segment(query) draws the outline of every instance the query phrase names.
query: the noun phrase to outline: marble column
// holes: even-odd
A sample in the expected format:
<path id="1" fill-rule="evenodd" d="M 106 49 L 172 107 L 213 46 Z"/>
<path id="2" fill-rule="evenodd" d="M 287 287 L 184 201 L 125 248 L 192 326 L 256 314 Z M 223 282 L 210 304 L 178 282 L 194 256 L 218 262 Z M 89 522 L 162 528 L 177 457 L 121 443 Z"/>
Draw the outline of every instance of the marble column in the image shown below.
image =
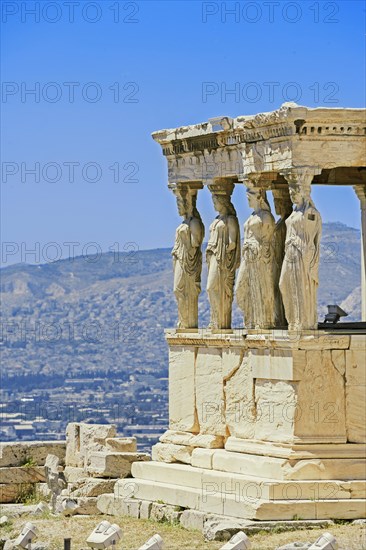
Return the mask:
<path id="1" fill-rule="evenodd" d="M 275 251 L 273 246 L 275 227 L 275 220 L 272 214 L 265 190 L 259 186 L 259 178 L 247 178 L 245 182 L 247 189 L 247 197 L 249 205 L 253 210 L 244 225 L 244 237 L 242 257 L 237 279 L 236 294 L 238 306 L 243 311 L 245 327 L 249 329 L 266 329 L 275 327 L 275 288 L 274 275 Z"/>
<path id="2" fill-rule="evenodd" d="M 232 306 L 234 290 L 235 275 L 240 263 L 240 229 L 235 209 L 231 201 L 231 197 L 234 187 L 232 183 L 216 183 L 208 186 L 211 193 L 214 207 L 218 214 L 210 226 L 210 233 L 206 251 L 206 258 L 208 267 L 207 290 L 210 306 L 210 320 L 209 329 L 231 329 Z"/>
<path id="3" fill-rule="evenodd" d="M 201 289 L 202 251 L 202 244 L 204 236 L 204 226 L 196 206 L 197 193 L 202 184 L 187 183 L 183 184 L 168 184 L 175 195 L 179 214 L 183 219 L 176 231 L 175 242 L 172 252 L 174 275 L 174 293 L 177 301 L 178 311 L 178 321 L 177 328 L 182 329 L 189 329 L 198 328 L 198 299 Z"/>
<path id="4" fill-rule="evenodd" d="M 318 277 L 320 253 L 320 242 L 322 226 L 321 217 L 311 198 L 311 183 L 317 169 L 309 167 L 298 167 L 280 172 L 288 181 L 291 200 L 294 206 L 293 211 L 286 220 L 286 231 L 285 254 L 280 277 L 279 284 L 289 330 L 303 330 L 316 329 L 318 325 L 317 304 Z"/>
<path id="5" fill-rule="evenodd" d="M 360 201 L 361 215 L 361 285 L 362 307 L 361 313 L 362 315 L 362 321 L 366 321 L 366 185 L 357 185 L 353 187 Z"/>
<path id="6" fill-rule="evenodd" d="M 275 326 L 283 328 L 287 326 L 282 298 L 279 288 L 279 283 L 281 271 L 285 254 L 286 230 L 286 220 L 291 215 L 293 208 L 292 202 L 290 197 L 289 190 L 287 185 L 283 185 L 282 187 L 274 188 L 272 190 L 276 214 L 280 217 L 276 223 L 273 239 L 273 251 L 274 255 L 273 270 L 275 301 Z"/>

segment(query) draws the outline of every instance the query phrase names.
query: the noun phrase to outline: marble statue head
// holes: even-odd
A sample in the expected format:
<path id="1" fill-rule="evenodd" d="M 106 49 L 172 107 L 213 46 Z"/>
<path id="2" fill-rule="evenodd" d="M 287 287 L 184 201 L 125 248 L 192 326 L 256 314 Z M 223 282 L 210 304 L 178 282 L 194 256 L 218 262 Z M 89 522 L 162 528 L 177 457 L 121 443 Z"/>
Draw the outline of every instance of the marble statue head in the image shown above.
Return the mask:
<path id="1" fill-rule="evenodd" d="M 272 192 L 274 201 L 275 211 L 278 216 L 283 219 L 287 218 L 291 213 L 293 208 L 293 204 L 290 196 L 288 187 L 286 186 L 285 188 L 277 189 L 272 189 Z"/>
<path id="2" fill-rule="evenodd" d="M 295 182 L 293 183 L 289 183 L 289 194 L 292 202 L 297 208 L 306 207 L 313 204 L 311 197 L 311 184 L 303 184 L 305 183 L 299 184 Z"/>
<path id="3" fill-rule="evenodd" d="M 169 188 L 171 189 L 174 194 L 176 198 L 179 215 L 185 218 L 193 217 L 200 217 L 198 212 L 196 208 L 197 194 L 197 189 L 196 189 L 184 184 L 169 184 Z"/>
<path id="4" fill-rule="evenodd" d="M 231 195 L 235 185 L 228 183 L 222 184 L 212 184 L 208 186 L 209 190 L 211 191 L 213 203 L 215 210 L 221 215 L 229 215 L 236 216 L 236 211 L 231 201 Z"/>
<path id="5" fill-rule="evenodd" d="M 270 210 L 270 206 L 268 202 L 265 190 L 261 188 L 253 186 L 247 186 L 247 197 L 249 206 L 255 211 L 260 210 Z"/>

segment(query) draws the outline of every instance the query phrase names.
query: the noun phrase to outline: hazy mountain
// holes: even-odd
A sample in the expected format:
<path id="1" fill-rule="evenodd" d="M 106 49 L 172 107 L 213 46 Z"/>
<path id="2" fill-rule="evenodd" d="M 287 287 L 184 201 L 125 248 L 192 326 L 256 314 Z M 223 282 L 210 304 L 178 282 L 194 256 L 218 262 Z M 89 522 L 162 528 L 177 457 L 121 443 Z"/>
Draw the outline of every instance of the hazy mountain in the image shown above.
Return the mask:
<path id="1" fill-rule="evenodd" d="M 83 257 L 41 265 L 18 264 L 1 269 L 2 313 L 3 371 L 14 374 L 24 372 L 65 375 L 102 371 L 116 372 L 140 370 L 163 374 L 167 372 L 167 350 L 162 329 L 176 325 L 176 306 L 172 288 L 172 270 L 170 249 L 157 249 L 126 254 L 118 257 L 112 253 L 105 253 L 94 263 L 91 258 Z M 359 320 L 361 308 L 360 275 L 360 232 L 339 223 L 329 223 L 323 225 L 319 298 L 319 317 L 322 321 L 328 303 L 338 303 L 350 313 L 348 320 Z M 202 292 L 199 303 L 200 325 L 207 326 L 209 312 L 206 293 Z M 234 326 L 242 326 L 241 314 L 235 307 Z M 207 277 L 203 272 L 203 289 Z"/>

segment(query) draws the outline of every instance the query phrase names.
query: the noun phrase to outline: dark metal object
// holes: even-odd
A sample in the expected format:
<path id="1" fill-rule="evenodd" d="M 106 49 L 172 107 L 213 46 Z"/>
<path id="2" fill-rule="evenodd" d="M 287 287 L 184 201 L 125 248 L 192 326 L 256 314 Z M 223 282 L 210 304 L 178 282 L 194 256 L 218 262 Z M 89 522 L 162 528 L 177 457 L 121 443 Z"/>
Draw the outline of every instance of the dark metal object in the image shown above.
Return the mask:
<path id="1" fill-rule="evenodd" d="M 327 308 L 328 308 L 328 312 L 325 317 L 324 322 L 325 323 L 330 323 L 334 324 L 338 322 L 341 317 L 349 315 L 344 311 L 344 310 L 337 305 L 333 304 L 335 305 L 328 305 Z"/>
<path id="2" fill-rule="evenodd" d="M 64 540 L 64 550 L 71 550 L 71 538 L 67 538 L 65 539 Z"/>
<path id="3" fill-rule="evenodd" d="M 345 334 L 366 334 L 366 322 L 343 322 L 345 323 L 340 322 L 336 324 L 326 323 L 318 323 L 318 330 L 324 330 L 331 333 L 339 333 L 341 332 Z"/>

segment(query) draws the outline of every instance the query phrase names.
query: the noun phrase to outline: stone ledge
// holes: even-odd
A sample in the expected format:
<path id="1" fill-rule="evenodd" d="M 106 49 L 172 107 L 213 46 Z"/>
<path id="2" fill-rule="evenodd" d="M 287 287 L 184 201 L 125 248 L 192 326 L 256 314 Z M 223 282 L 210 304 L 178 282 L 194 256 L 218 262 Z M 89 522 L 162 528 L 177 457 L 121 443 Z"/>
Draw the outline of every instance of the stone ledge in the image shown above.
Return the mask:
<path id="1" fill-rule="evenodd" d="M 38 466 L 44 466 L 48 454 L 53 454 L 59 457 L 61 461 L 64 461 L 66 450 L 66 441 L 32 441 L 30 442 L 8 442 L 0 444 L 0 468 L 7 467 L 17 467 L 22 466 L 31 459 Z"/>
<path id="2" fill-rule="evenodd" d="M 297 460 L 302 459 L 333 458 L 356 458 L 361 459 L 366 456 L 366 447 L 365 443 L 356 444 L 358 443 L 316 444 L 297 444 L 275 443 L 256 440 L 242 439 L 231 436 L 226 440 L 225 449 L 229 451 L 272 457 L 293 459 Z"/>

